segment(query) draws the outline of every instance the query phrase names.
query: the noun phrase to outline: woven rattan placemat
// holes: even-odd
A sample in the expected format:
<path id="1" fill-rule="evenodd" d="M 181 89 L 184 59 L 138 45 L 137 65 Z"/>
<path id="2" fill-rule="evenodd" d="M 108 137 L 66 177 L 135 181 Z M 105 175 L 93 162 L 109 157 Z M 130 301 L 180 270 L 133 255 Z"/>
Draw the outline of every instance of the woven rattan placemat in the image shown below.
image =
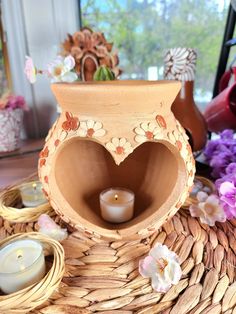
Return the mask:
<path id="1" fill-rule="evenodd" d="M 196 314 L 215 314 L 219 313 L 236 314 L 236 267 L 236 257 L 235 253 L 236 243 L 236 219 L 218 224 L 214 227 L 203 225 L 196 219 L 190 216 L 188 210 L 181 209 L 175 216 L 150 238 L 128 242 L 119 241 L 108 242 L 82 234 L 77 231 L 70 234 L 69 238 L 63 242 L 66 258 L 66 273 L 59 288 L 44 305 L 31 313 L 54 314 L 64 313 L 69 314 L 89 313 L 112 314 L 139 314 L 160 313 L 183 314 L 187 313 Z M 140 276 L 138 270 L 138 263 L 141 257 L 145 256 L 153 245 L 158 242 L 163 243 L 179 255 L 183 274 L 181 281 L 170 289 L 166 294 L 157 293 L 152 290 L 149 279 L 145 279 Z M 19 232 L 29 232 L 37 229 L 37 224 L 10 223 L 0 218 L 0 238 Z M 57 223 L 60 219 L 55 216 Z"/>

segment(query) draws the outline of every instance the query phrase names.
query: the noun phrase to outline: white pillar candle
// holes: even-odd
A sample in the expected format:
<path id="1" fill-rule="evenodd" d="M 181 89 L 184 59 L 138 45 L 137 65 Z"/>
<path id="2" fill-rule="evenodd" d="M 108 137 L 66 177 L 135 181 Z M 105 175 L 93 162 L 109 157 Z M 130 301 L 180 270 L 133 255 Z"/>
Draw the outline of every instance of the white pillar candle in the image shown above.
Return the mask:
<path id="1" fill-rule="evenodd" d="M 133 192 L 127 189 L 121 188 L 110 188 L 100 193 L 100 205 L 102 218 L 107 221 L 115 223 L 120 223 L 125 222 L 129 220 L 133 217 L 134 207 L 134 199 L 135 197 Z"/>
<path id="2" fill-rule="evenodd" d="M 18 240 L 6 245 L 0 249 L 0 288 L 3 292 L 7 294 L 15 292 L 41 280 L 44 277 L 46 269 L 45 264 L 45 259 L 42 245 L 38 242 L 34 240 L 28 239 Z"/>
<path id="3" fill-rule="evenodd" d="M 42 183 L 39 181 L 33 181 L 35 182 L 30 182 L 22 185 L 20 188 L 21 195 L 23 204 L 25 207 L 36 207 L 42 204 L 47 202 L 47 200 L 43 192 L 42 187 Z"/>

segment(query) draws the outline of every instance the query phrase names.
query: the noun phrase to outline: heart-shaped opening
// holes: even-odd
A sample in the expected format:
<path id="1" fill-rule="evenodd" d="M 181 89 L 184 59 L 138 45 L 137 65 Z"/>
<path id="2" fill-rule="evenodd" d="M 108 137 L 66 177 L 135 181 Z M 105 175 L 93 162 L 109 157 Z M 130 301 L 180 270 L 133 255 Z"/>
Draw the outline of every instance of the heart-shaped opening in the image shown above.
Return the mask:
<path id="1" fill-rule="evenodd" d="M 57 200 L 57 203 L 62 210 L 64 215 L 68 218 L 75 224 L 79 222 L 87 229 L 107 236 L 111 235 L 115 232 L 124 236 L 129 236 L 136 233 L 142 229 L 152 225 L 154 221 L 163 219 L 168 217 L 169 212 L 180 196 L 186 182 L 186 173 L 184 163 L 179 154 L 178 150 L 167 142 L 146 142 L 135 149 L 120 165 L 116 165 L 110 153 L 100 144 L 94 141 L 78 138 L 73 138 L 59 147 L 58 151 L 53 163 L 51 172 L 52 184 L 51 190 L 52 198 Z M 119 224 L 110 223 L 103 220 L 100 213 L 99 196 L 100 192 L 108 188 L 117 186 L 127 188 L 131 190 L 135 193 L 135 198 L 134 215 L 133 219 L 127 222 Z"/>

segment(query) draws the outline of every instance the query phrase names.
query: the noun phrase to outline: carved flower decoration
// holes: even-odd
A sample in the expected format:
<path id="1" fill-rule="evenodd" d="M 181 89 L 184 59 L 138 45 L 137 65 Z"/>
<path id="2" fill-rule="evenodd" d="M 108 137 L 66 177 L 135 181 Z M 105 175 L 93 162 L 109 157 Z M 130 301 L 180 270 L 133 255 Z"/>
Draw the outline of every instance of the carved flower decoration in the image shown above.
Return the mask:
<path id="1" fill-rule="evenodd" d="M 135 141 L 139 143 L 142 143 L 147 141 L 148 140 L 154 140 L 156 136 L 160 131 L 160 129 L 156 124 L 151 122 L 148 123 L 144 122 L 146 123 L 141 123 L 140 126 L 135 128 L 135 130 L 134 130 L 137 135 L 135 137 Z"/>
<path id="2" fill-rule="evenodd" d="M 101 122 L 97 122 L 93 120 L 87 120 L 89 121 L 84 121 L 80 122 L 80 126 L 77 133 L 79 135 L 77 136 L 86 137 L 101 137 L 105 135 L 106 133 L 106 132 L 103 128 L 103 126 Z"/>
<path id="3" fill-rule="evenodd" d="M 198 202 L 199 203 L 190 205 L 189 209 L 192 217 L 199 217 L 201 222 L 209 225 L 210 226 L 214 226 L 216 221 L 223 222 L 227 221 L 226 220 L 226 216 L 224 211 L 221 205 L 220 204 L 220 200 L 218 196 L 214 194 L 209 195 L 206 193 L 201 191 L 197 193 L 197 198 Z"/>
<path id="4" fill-rule="evenodd" d="M 159 292 L 163 293 L 168 291 L 173 284 L 177 284 L 181 278 L 182 272 L 177 256 L 174 252 L 169 250 L 165 245 L 158 243 L 155 247 L 151 249 L 148 256 L 143 259 L 139 261 L 139 271 L 142 276 L 146 278 L 151 278 L 151 282 L 153 289 Z"/>
<path id="5" fill-rule="evenodd" d="M 66 112 L 65 115 L 66 115 L 66 119 L 62 124 L 62 129 L 66 131 L 74 131 L 78 129 L 79 123 L 78 119 L 77 117 L 73 117 L 72 113 Z"/>
<path id="6" fill-rule="evenodd" d="M 58 128 L 57 130 L 54 130 L 54 132 L 51 137 L 52 144 L 51 148 L 52 146 L 52 153 L 54 152 L 59 145 L 61 143 L 65 140 L 68 134 L 67 132 L 62 129 Z"/>
<path id="7" fill-rule="evenodd" d="M 41 167 L 45 166 L 46 162 L 46 158 L 47 158 L 49 154 L 49 150 L 47 145 L 40 153 L 39 156 L 40 160 L 39 161 L 39 166 Z"/>
<path id="8" fill-rule="evenodd" d="M 156 120 L 159 126 L 165 129 L 167 128 L 167 124 L 163 116 L 161 115 L 157 115 L 156 118 Z"/>
<path id="9" fill-rule="evenodd" d="M 119 138 L 115 137 L 111 139 L 111 141 L 106 144 L 106 148 L 109 150 L 114 152 L 119 155 L 132 153 L 133 149 L 130 142 L 128 142 L 126 138 Z"/>
<path id="10" fill-rule="evenodd" d="M 45 158 L 48 157 L 49 153 L 49 150 L 47 145 L 40 153 L 39 157 L 41 158 Z"/>

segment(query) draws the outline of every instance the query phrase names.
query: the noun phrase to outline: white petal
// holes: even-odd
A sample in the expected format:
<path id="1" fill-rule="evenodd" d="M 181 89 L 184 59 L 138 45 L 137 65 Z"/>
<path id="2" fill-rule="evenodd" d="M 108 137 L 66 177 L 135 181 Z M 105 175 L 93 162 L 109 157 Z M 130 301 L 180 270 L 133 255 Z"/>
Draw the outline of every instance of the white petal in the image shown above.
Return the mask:
<path id="1" fill-rule="evenodd" d="M 93 128 L 94 128 L 94 126 L 95 122 L 92 120 L 88 120 L 87 123 L 87 127 L 88 129 Z"/>
<path id="2" fill-rule="evenodd" d="M 197 193 L 197 200 L 200 202 L 205 202 L 207 200 L 208 196 L 208 194 L 204 192 L 201 191 Z"/>
<path id="3" fill-rule="evenodd" d="M 132 153 L 133 152 L 133 148 L 131 147 L 127 147 L 129 148 L 125 148 L 124 151 L 126 154 Z"/>
<path id="4" fill-rule="evenodd" d="M 79 128 L 77 131 L 77 135 L 81 137 L 86 137 L 87 135 L 87 131 L 85 129 Z"/>
<path id="5" fill-rule="evenodd" d="M 87 128 L 87 123 L 85 121 L 81 121 L 83 122 L 80 122 L 80 128 L 81 128 L 87 131 L 88 127 Z"/>
<path id="6" fill-rule="evenodd" d="M 94 122 L 94 124 L 93 128 L 95 131 L 101 129 L 102 127 L 103 126 L 101 122 Z"/>
<path id="7" fill-rule="evenodd" d="M 149 131 L 153 132 L 156 127 L 156 123 L 150 122 L 148 127 Z"/>
<path id="8" fill-rule="evenodd" d="M 143 143 L 147 141 L 145 140 L 147 140 L 145 136 L 141 135 L 136 135 L 135 137 L 135 141 L 139 143 Z"/>
<path id="9" fill-rule="evenodd" d="M 157 269 L 155 261 L 151 256 L 148 256 L 143 259 L 139 261 L 139 270 L 140 274 L 144 277 L 152 277 L 156 271 Z"/>
<path id="10" fill-rule="evenodd" d="M 120 145 L 120 141 L 119 138 L 115 137 L 114 138 L 113 137 L 111 141 L 112 143 L 115 147 L 116 147 Z"/>
<path id="11" fill-rule="evenodd" d="M 116 151 L 116 146 L 114 146 L 114 144 L 110 142 L 106 144 L 106 148 L 111 151 Z"/>
<path id="12" fill-rule="evenodd" d="M 100 130 L 96 130 L 94 133 L 95 138 L 97 135 L 97 137 L 101 137 L 105 135 L 106 133 L 107 132 L 103 129 L 98 129 Z"/>
<path id="13" fill-rule="evenodd" d="M 148 131 L 148 123 L 143 123 L 142 122 L 141 127 L 144 131 Z"/>
<path id="14" fill-rule="evenodd" d="M 156 275 L 152 277 L 152 286 L 155 291 L 163 293 L 167 292 L 170 288 L 171 287 L 171 283 L 164 280 L 163 279 L 163 278 L 157 275 Z"/>
<path id="15" fill-rule="evenodd" d="M 127 142 L 126 138 L 120 138 L 119 144 L 120 146 L 125 148 L 125 145 L 129 143 Z"/>
<path id="16" fill-rule="evenodd" d="M 69 83 L 74 81 L 77 80 L 78 77 L 76 73 L 74 72 L 68 72 L 64 74 L 61 78 L 62 82 L 69 82 Z"/>
<path id="17" fill-rule="evenodd" d="M 136 127 L 134 131 L 135 131 L 136 134 L 141 135 L 145 135 L 145 131 L 140 127 Z"/>
<path id="18" fill-rule="evenodd" d="M 50 77 L 50 82 L 53 83 L 57 83 L 62 82 L 61 78 L 58 76 L 54 77 Z"/>
<path id="19" fill-rule="evenodd" d="M 63 130 L 62 130 L 58 136 L 58 138 L 61 142 L 62 141 L 67 137 L 67 132 Z"/>
<path id="20" fill-rule="evenodd" d="M 213 194 L 211 195 L 207 198 L 207 203 L 209 203 L 214 206 L 218 207 L 219 205 L 219 200 L 216 195 Z"/>
<path id="21" fill-rule="evenodd" d="M 164 139 L 165 135 L 164 137 L 164 133 L 160 132 L 156 132 L 158 133 L 154 135 L 154 139 L 156 140 L 160 140 Z"/>
<path id="22" fill-rule="evenodd" d="M 64 65 L 67 69 L 67 71 L 69 71 L 75 67 L 75 62 L 74 58 L 70 55 L 68 56 L 64 59 Z"/>
<path id="23" fill-rule="evenodd" d="M 182 275 L 182 271 L 180 266 L 177 262 L 172 260 L 171 262 L 170 260 L 164 271 L 164 275 L 165 279 L 173 284 L 177 284 L 179 281 Z"/>
<path id="24" fill-rule="evenodd" d="M 153 134 L 154 136 L 160 132 L 160 128 L 159 130 L 156 126 L 153 131 Z"/>
<path id="25" fill-rule="evenodd" d="M 169 257 L 169 252 L 170 252 L 166 245 L 161 245 L 159 242 L 157 245 L 150 250 L 149 255 L 150 255 L 157 260 L 161 258 L 165 258 Z"/>

